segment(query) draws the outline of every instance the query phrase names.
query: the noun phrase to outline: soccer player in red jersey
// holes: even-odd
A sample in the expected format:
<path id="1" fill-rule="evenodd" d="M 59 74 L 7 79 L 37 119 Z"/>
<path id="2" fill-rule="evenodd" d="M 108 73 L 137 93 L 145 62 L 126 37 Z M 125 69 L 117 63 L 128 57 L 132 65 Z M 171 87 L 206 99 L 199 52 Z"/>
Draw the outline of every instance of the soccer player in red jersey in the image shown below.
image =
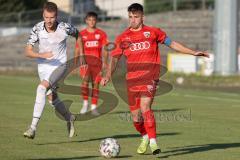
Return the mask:
<path id="1" fill-rule="evenodd" d="M 107 34 L 102 30 L 96 27 L 97 21 L 97 14 L 94 12 L 88 12 L 85 18 L 85 21 L 87 25 L 88 26 L 79 33 L 81 35 L 84 45 L 84 49 L 85 59 L 87 64 L 87 68 L 80 67 L 80 74 L 83 79 L 82 85 L 81 87 L 82 91 L 83 103 L 82 109 L 80 111 L 81 114 L 87 113 L 88 109 L 88 100 L 89 90 L 88 86 L 90 81 L 92 82 L 91 109 L 92 113 L 98 114 L 97 109 L 96 111 L 97 106 L 99 91 L 99 85 L 101 78 L 102 69 L 107 69 L 108 52 L 102 48 L 108 43 Z M 76 44 L 75 57 L 79 55 L 76 54 L 79 53 L 77 43 Z M 103 56 L 103 61 L 102 59 Z"/>
<path id="2" fill-rule="evenodd" d="M 181 53 L 197 56 L 209 57 L 209 54 L 207 52 L 197 51 L 190 49 L 175 41 L 173 41 L 168 37 L 164 31 L 159 28 L 144 25 L 143 20 L 144 14 L 143 10 L 143 6 L 137 3 L 133 3 L 128 7 L 129 27 L 121 34 L 115 39 L 116 47 L 111 53 L 110 67 L 109 67 L 105 76 L 101 81 L 101 85 L 106 85 L 109 81 L 113 72 L 115 71 L 117 62 L 122 55 L 126 56 L 127 64 L 127 73 L 126 78 L 127 82 L 128 98 L 129 107 L 132 115 L 133 123 L 136 129 L 142 136 L 142 140 L 140 145 L 136 152 L 143 155 L 146 151 L 149 145 L 151 150 L 154 155 L 158 155 L 161 151 L 156 141 L 156 124 L 153 111 L 151 109 L 151 105 L 153 101 L 160 73 L 160 52 L 158 46 L 159 43 L 164 44 L 173 49 Z"/>

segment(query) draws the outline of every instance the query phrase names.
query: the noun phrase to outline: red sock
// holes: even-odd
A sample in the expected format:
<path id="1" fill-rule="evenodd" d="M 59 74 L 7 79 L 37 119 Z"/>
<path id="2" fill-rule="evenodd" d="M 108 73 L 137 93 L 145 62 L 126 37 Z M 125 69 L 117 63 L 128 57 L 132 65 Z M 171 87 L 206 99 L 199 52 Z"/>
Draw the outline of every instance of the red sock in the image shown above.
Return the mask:
<path id="1" fill-rule="evenodd" d="M 140 122 L 133 122 L 134 125 L 137 131 L 143 136 L 147 134 L 147 133 L 144 126 L 144 122 L 142 121 Z"/>
<path id="2" fill-rule="evenodd" d="M 99 96 L 99 89 L 92 89 L 92 104 L 98 105 L 97 104 Z"/>
<path id="3" fill-rule="evenodd" d="M 144 126 L 147 132 L 149 139 L 154 138 L 156 138 L 156 124 L 154 114 L 152 110 L 149 110 L 143 113 L 144 122 Z"/>
<path id="4" fill-rule="evenodd" d="M 82 96 L 84 100 L 88 100 L 89 90 L 89 88 L 85 86 L 82 86 L 81 88 L 82 92 Z"/>
<path id="5" fill-rule="evenodd" d="M 138 120 L 133 122 L 133 123 L 137 131 L 143 136 L 147 134 L 146 130 L 144 126 L 144 124 L 143 117 L 140 115 L 142 114 L 138 115 L 137 119 Z M 140 98 L 136 98 L 135 105 L 136 107 L 135 108 L 141 107 L 140 106 Z"/>

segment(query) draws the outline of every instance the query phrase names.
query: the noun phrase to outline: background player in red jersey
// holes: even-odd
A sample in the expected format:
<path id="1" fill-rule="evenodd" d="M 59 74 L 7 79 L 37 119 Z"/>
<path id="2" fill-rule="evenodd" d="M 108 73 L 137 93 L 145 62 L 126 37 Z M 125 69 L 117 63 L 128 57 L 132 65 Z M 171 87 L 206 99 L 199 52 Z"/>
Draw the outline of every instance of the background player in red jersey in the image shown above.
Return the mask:
<path id="1" fill-rule="evenodd" d="M 159 154 L 161 151 L 157 144 L 156 139 L 156 124 L 153 111 L 151 109 L 151 105 L 153 101 L 156 88 L 159 77 L 160 69 L 160 52 L 158 47 L 158 43 L 164 44 L 173 49 L 181 53 L 197 56 L 209 57 L 209 53 L 200 51 L 195 51 L 186 47 L 179 43 L 171 40 L 161 28 L 150 27 L 143 24 L 143 17 L 144 17 L 142 4 L 134 3 L 128 7 L 129 27 L 121 34 L 116 38 L 116 48 L 112 51 L 111 55 L 110 66 L 105 76 L 101 81 L 101 85 L 106 85 L 110 79 L 112 74 L 116 68 L 116 65 L 122 55 L 126 56 L 127 62 L 127 73 L 126 80 L 127 78 L 128 100 L 129 106 L 132 116 L 134 125 L 136 129 L 142 136 L 142 140 L 140 145 L 136 152 L 143 155 L 146 151 L 149 144 L 151 150 L 154 155 Z"/>
<path id="2" fill-rule="evenodd" d="M 83 79 L 82 86 L 81 85 L 83 100 L 83 104 L 82 108 L 79 113 L 83 114 L 88 111 L 88 102 L 89 88 L 88 86 L 90 81 L 92 82 L 91 109 L 92 113 L 98 114 L 97 109 L 96 111 L 97 106 L 99 91 L 99 83 L 101 79 L 102 69 L 106 69 L 107 67 L 108 54 L 106 50 L 103 50 L 103 48 L 108 42 L 107 36 L 105 32 L 102 30 L 96 27 L 97 21 L 97 14 L 94 12 L 88 12 L 86 16 L 85 21 L 87 25 L 88 26 L 79 33 L 83 39 L 85 59 L 88 66 L 87 68 L 81 67 L 80 68 L 80 74 Z M 79 53 L 77 44 L 76 43 L 75 57 L 78 57 L 77 53 Z M 102 61 L 102 57 L 103 55 L 103 59 Z"/>

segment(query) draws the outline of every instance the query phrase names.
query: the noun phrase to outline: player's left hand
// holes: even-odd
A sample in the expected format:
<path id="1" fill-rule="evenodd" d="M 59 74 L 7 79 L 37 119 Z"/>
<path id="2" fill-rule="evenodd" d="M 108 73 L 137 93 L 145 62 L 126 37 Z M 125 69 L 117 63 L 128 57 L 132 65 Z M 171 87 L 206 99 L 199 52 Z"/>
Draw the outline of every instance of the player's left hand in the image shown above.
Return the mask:
<path id="1" fill-rule="evenodd" d="M 194 53 L 194 56 L 200 56 L 209 58 L 209 53 L 207 52 L 198 51 Z"/>
<path id="2" fill-rule="evenodd" d="M 101 82 L 100 80 L 100 85 L 104 86 L 109 82 L 110 78 L 106 77 L 102 77 Z"/>

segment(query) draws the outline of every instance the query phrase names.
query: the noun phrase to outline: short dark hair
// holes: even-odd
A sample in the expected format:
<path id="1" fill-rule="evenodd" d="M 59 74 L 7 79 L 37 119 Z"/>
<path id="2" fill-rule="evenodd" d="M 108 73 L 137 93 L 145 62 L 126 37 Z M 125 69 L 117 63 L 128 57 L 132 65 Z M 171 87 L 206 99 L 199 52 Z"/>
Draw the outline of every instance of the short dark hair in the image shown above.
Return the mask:
<path id="1" fill-rule="evenodd" d="M 43 12 L 45 10 L 49 12 L 56 12 L 57 13 L 58 12 L 58 8 L 56 4 L 52 2 L 46 2 L 43 7 Z"/>
<path id="2" fill-rule="evenodd" d="M 98 17 L 97 13 L 90 11 L 92 12 L 88 12 L 85 17 L 86 20 L 88 17 L 93 17 L 97 19 Z"/>
<path id="3" fill-rule="evenodd" d="M 143 7 L 141 4 L 137 3 L 135 3 L 131 4 L 128 8 L 128 12 L 134 12 L 132 13 L 137 12 L 142 12 L 143 13 L 144 12 Z"/>

